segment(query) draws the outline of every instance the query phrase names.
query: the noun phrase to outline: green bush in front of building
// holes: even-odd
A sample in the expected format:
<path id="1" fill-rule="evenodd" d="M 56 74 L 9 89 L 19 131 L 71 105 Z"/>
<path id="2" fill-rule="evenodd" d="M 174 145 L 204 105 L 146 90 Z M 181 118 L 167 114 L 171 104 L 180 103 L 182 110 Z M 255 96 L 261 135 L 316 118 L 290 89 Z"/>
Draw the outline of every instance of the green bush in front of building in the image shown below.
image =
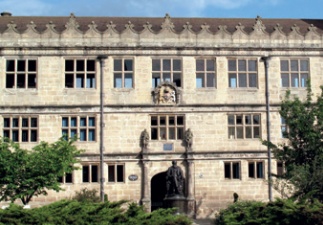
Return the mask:
<path id="1" fill-rule="evenodd" d="M 127 201 L 97 203 L 88 201 L 81 202 L 74 200 L 62 200 L 42 207 L 30 209 L 24 209 L 20 206 L 12 204 L 7 208 L 3 210 L 0 210 L 0 225 L 9 225 L 13 224 L 18 225 L 58 225 L 65 225 L 69 224 L 76 225 L 111 225 L 124 225 L 128 224 L 135 225 L 188 225 L 192 223 L 190 219 L 183 215 L 175 215 L 176 209 L 161 209 L 154 211 L 151 213 L 146 213 L 143 207 L 133 203 L 128 204 L 127 210 L 122 207 Z"/>
<path id="2" fill-rule="evenodd" d="M 305 203 L 295 202 L 291 200 L 286 200 L 279 199 L 268 203 L 253 201 L 243 201 L 234 203 L 229 206 L 225 209 L 221 210 L 217 216 L 215 222 L 216 225 L 290 225 L 294 224 L 307 225 L 318 225 L 323 224 L 323 204 L 318 201 Z"/>

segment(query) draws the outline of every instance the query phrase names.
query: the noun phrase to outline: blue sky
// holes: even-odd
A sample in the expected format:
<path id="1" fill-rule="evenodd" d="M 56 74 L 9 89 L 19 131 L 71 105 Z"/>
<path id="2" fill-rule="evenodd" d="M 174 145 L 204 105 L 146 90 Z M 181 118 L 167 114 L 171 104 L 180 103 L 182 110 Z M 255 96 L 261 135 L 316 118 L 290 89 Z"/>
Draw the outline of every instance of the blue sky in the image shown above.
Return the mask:
<path id="1" fill-rule="evenodd" d="M 322 7 L 323 5 L 323 0 L 0 0 L 0 12 L 9 11 L 15 16 L 69 16 L 72 12 L 77 16 L 125 16 L 148 17 L 164 17 L 167 12 L 172 17 L 192 17 L 237 18 L 254 18 L 258 15 L 264 18 L 300 18 L 323 19 Z"/>

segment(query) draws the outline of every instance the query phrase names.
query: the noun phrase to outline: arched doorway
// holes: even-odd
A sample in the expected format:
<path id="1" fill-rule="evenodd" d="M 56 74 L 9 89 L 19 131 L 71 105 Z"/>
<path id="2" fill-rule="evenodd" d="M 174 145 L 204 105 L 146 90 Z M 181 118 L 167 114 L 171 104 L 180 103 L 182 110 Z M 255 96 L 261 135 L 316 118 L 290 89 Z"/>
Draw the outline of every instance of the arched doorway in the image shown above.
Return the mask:
<path id="1" fill-rule="evenodd" d="M 166 172 L 162 172 L 154 176 L 151 180 L 151 211 L 164 207 L 163 201 L 165 197 L 166 193 Z"/>

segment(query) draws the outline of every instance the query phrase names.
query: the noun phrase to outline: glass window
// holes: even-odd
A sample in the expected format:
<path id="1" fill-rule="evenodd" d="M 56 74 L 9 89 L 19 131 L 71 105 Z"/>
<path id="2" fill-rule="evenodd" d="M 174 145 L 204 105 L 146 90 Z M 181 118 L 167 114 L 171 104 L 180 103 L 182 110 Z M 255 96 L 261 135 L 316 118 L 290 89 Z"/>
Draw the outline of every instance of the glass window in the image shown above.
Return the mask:
<path id="1" fill-rule="evenodd" d="M 215 88 L 216 86 L 215 64 L 215 61 L 210 59 L 196 59 L 196 88 Z"/>
<path id="2" fill-rule="evenodd" d="M 68 117 L 62 117 L 62 135 L 66 137 L 67 138 L 71 138 L 77 135 L 79 139 L 79 141 L 88 141 L 93 142 L 91 141 L 96 141 L 96 132 L 95 117 L 87 116 L 81 116 L 83 117 L 75 116 L 70 116 Z"/>
<path id="3" fill-rule="evenodd" d="M 95 65 L 95 60 L 85 59 L 66 59 L 65 62 L 65 87 L 68 88 L 94 88 L 96 87 L 95 70 L 96 72 Z"/>
<path id="4" fill-rule="evenodd" d="M 229 59 L 228 62 L 228 68 L 229 74 L 228 72 L 229 86 L 231 88 L 257 88 L 258 79 L 257 78 L 258 74 L 257 73 L 257 60 L 249 59 Z"/>
<path id="5" fill-rule="evenodd" d="M 181 81 L 182 79 L 182 63 L 180 59 L 153 59 L 152 62 L 152 86 L 153 88 L 157 87 L 160 83 L 160 82 L 165 81 L 173 82 L 177 87 L 181 87 L 182 83 Z"/>
<path id="6" fill-rule="evenodd" d="M 289 88 L 290 87 L 299 88 L 299 87 L 303 88 L 307 86 L 307 81 L 309 78 L 309 61 L 306 59 L 281 59 L 280 63 L 281 75 L 281 86 Z"/>
<path id="7" fill-rule="evenodd" d="M 38 140 L 38 118 L 36 117 L 25 117 L 27 116 L 22 117 L 18 116 L 19 117 L 4 117 L 3 120 L 3 136 L 8 138 L 15 142 L 37 142 Z"/>
<path id="8" fill-rule="evenodd" d="M 167 116 L 169 115 L 161 116 L 151 116 L 151 140 L 179 140 L 183 139 L 184 127 L 184 116 L 177 115 L 173 115 Z"/>
<path id="9" fill-rule="evenodd" d="M 260 125 L 260 115 L 258 114 L 246 114 L 244 115 L 228 115 L 228 138 L 231 139 L 245 139 L 260 138 L 260 130 L 261 132 Z"/>
<path id="10" fill-rule="evenodd" d="M 114 69 L 113 67 L 114 75 L 114 88 L 133 88 L 133 60 L 131 59 L 114 59 Z"/>
<path id="11" fill-rule="evenodd" d="M 6 88 L 36 88 L 37 66 L 36 60 L 28 59 L 24 60 L 7 60 L 6 63 Z"/>

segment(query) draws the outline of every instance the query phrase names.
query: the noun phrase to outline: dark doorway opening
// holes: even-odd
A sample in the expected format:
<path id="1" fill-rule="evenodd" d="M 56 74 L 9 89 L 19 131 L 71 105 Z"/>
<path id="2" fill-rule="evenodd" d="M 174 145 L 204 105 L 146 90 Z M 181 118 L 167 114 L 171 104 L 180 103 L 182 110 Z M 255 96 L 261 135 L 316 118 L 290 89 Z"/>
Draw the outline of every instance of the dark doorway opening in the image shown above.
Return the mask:
<path id="1" fill-rule="evenodd" d="M 155 175 L 151 180 L 151 211 L 161 208 L 164 208 L 164 203 L 163 201 L 165 197 L 166 193 L 166 172 L 165 172 Z"/>

